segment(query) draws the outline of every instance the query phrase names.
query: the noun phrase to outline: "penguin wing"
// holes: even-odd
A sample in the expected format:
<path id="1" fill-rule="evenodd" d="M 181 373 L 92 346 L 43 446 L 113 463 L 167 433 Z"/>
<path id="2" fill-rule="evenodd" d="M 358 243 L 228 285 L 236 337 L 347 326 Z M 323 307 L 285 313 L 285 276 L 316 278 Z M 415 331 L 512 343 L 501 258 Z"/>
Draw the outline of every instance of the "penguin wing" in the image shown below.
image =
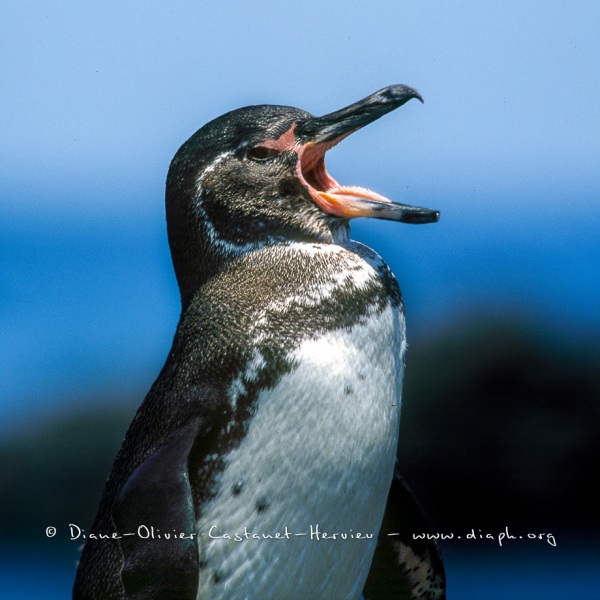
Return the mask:
<path id="1" fill-rule="evenodd" d="M 423 600 L 445 600 L 446 579 L 439 549 L 435 540 L 414 539 L 413 534 L 426 534 L 431 532 L 424 514 L 415 496 L 396 470 L 392 483 L 374 557 L 363 593 L 364 600 L 418 599 Z"/>
<path id="2" fill-rule="evenodd" d="M 153 452 L 132 472 L 119 493 L 112 508 L 112 517 L 116 528 L 123 557 L 121 576 L 125 600 L 176 598 L 183 600 L 196 598 L 199 568 L 199 561 L 195 528 L 195 514 L 188 470 L 188 456 L 201 428 L 200 417 L 189 421 L 169 437 L 168 441 Z"/>

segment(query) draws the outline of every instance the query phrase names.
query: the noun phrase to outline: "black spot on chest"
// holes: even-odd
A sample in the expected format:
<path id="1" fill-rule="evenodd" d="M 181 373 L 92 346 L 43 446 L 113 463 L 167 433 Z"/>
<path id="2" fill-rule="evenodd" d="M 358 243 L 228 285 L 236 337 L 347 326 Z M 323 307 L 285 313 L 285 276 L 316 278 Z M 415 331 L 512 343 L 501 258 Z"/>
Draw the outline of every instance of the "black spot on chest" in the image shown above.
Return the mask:
<path id="1" fill-rule="evenodd" d="M 267 499 L 264 497 L 260 497 L 257 501 L 255 505 L 255 509 L 258 514 L 264 513 L 268 508 L 269 507 L 269 503 Z"/>

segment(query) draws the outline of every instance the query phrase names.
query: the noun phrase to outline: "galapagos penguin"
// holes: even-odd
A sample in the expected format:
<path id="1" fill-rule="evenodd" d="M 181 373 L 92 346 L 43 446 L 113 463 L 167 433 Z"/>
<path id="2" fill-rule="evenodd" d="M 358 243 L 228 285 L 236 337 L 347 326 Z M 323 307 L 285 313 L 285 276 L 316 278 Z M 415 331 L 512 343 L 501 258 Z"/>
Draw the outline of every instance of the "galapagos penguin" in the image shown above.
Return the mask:
<path id="1" fill-rule="evenodd" d="M 445 598 L 445 574 L 435 542 L 411 539 L 427 525 L 416 501 L 395 470 L 405 346 L 405 326 L 401 293 L 393 274 L 375 251 L 349 239 L 349 221 L 358 216 L 418 224 L 438 221 L 438 211 L 398 204 L 365 188 L 341 185 L 325 170 L 325 152 L 350 134 L 414 98 L 422 100 L 416 89 L 394 84 L 340 110 L 320 117 L 292 107 L 261 105 L 234 110 L 206 124 L 182 145 L 171 162 L 166 185 L 166 210 L 169 242 L 183 309 L 167 361 L 132 422 L 109 476 L 93 528 L 82 553 L 74 587 L 75 600 L 332 599 Z"/>

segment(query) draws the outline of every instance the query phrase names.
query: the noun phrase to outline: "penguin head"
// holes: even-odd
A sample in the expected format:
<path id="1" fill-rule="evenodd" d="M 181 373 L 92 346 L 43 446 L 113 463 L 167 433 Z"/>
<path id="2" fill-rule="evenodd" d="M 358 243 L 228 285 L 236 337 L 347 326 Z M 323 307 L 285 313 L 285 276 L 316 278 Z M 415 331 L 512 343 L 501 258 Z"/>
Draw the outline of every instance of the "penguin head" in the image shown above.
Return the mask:
<path id="1" fill-rule="evenodd" d="M 325 153 L 351 133 L 414 98 L 422 100 L 417 91 L 403 84 L 385 88 L 341 110 L 319 117 L 292 107 L 266 105 L 250 106 L 229 112 L 206 124 L 181 146 L 172 161 L 167 179 L 166 204 L 169 241 L 184 308 L 200 285 L 233 257 L 261 246 L 298 241 L 339 243 L 348 239 L 350 218 L 369 217 L 413 223 L 436 222 L 440 214 L 433 210 L 398 204 L 365 188 L 341 185 L 330 176 L 324 165 Z"/>

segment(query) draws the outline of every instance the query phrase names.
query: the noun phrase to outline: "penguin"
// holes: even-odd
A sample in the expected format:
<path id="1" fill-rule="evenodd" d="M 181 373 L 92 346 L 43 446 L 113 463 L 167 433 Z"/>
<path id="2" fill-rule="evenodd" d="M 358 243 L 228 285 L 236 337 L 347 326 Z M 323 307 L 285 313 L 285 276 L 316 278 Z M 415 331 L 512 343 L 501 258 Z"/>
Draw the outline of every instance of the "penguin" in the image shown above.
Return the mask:
<path id="1" fill-rule="evenodd" d="M 352 133 L 413 99 L 423 100 L 418 92 L 407 85 L 392 85 L 342 109 L 319 117 L 288 106 L 255 105 L 228 112 L 203 126 L 179 148 L 170 165 L 166 185 L 166 214 L 169 243 L 181 297 L 181 316 L 166 363 L 135 416 L 117 456 L 79 562 L 72 596 L 77 600 L 206 599 L 445 599 L 445 572 L 436 543 L 413 536 L 427 530 L 426 518 L 396 468 L 405 346 L 404 308 L 399 285 L 389 268 L 373 250 L 349 238 L 349 220 L 362 217 L 417 224 L 438 221 L 439 211 L 397 203 L 365 188 L 339 184 L 325 169 L 325 153 Z"/>

